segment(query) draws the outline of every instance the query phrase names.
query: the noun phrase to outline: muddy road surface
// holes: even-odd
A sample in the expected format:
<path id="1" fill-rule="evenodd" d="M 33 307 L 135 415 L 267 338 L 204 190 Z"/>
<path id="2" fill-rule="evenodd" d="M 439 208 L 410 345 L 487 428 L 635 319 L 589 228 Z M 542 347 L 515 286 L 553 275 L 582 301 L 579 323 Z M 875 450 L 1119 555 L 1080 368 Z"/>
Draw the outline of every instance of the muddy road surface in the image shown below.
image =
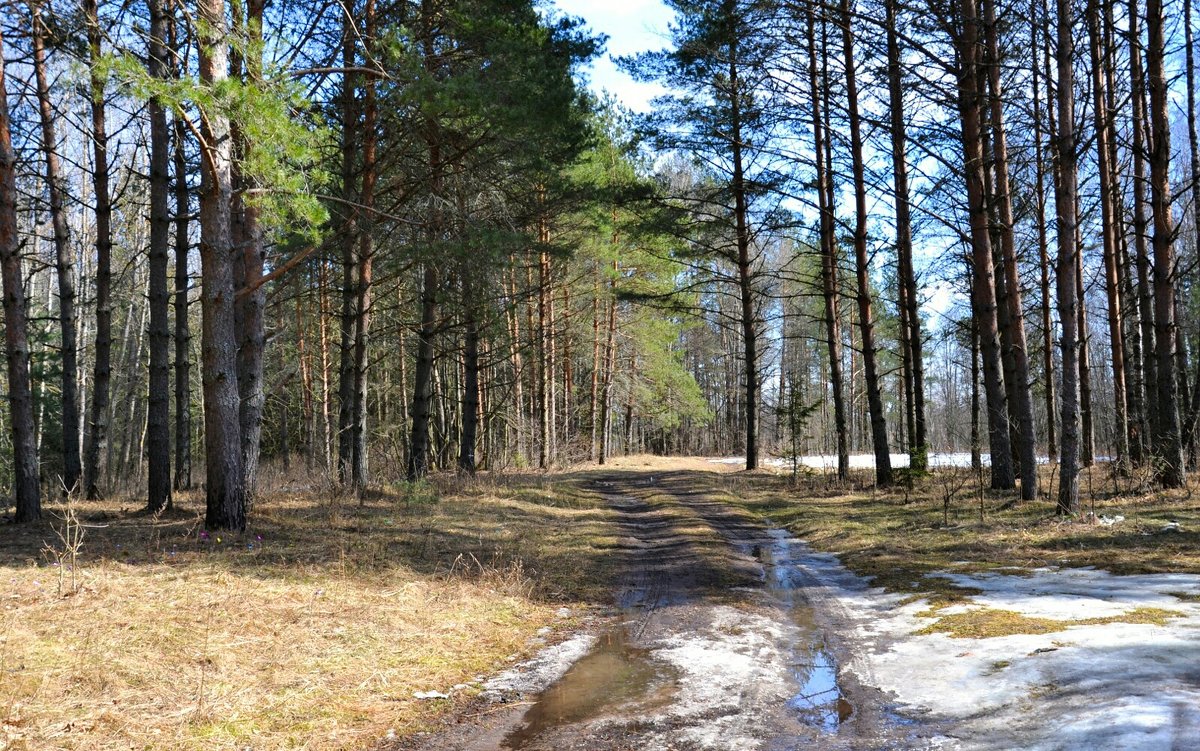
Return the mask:
<path id="1" fill-rule="evenodd" d="M 613 551 L 621 570 L 615 600 L 617 616 L 535 660 L 522 684 L 521 669 L 487 685 L 481 704 L 450 721 L 445 729 L 406 747 L 425 751 L 587 751 L 711 749 L 785 751 L 796 749 L 912 749 L 940 746 L 938 728 L 894 713 L 880 692 L 855 682 L 840 668 L 853 654 L 844 615 L 806 570 L 807 548 L 781 531 L 766 528 L 747 513 L 712 501 L 699 474 L 681 471 L 597 473 L 582 481 L 602 495 L 616 514 L 622 538 Z"/>

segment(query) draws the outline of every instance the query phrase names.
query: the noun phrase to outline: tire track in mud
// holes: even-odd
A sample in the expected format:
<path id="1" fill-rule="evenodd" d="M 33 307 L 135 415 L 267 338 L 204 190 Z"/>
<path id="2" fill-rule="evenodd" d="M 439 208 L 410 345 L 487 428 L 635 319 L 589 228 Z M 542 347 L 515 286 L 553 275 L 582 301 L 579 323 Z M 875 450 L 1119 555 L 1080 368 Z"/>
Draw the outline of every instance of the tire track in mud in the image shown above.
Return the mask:
<path id="1" fill-rule="evenodd" d="M 837 666 L 852 647 L 838 633 L 848 631 L 844 613 L 804 567 L 805 548 L 778 530 L 770 530 L 748 512 L 714 500 L 711 476 L 692 471 L 622 472 L 586 475 L 579 482 L 604 498 L 614 513 L 619 538 L 611 551 L 619 571 L 615 600 L 620 612 L 617 624 L 599 634 L 596 645 L 555 683 L 533 698 L 528 710 L 499 713 L 500 719 L 472 733 L 422 746 L 427 750 L 518 751 L 652 751 L 735 750 L 788 751 L 811 748 L 839 751 L 918 747 L 911 731 L 888 712 L 883 697 L 868 687 L 840 683 Z"/>

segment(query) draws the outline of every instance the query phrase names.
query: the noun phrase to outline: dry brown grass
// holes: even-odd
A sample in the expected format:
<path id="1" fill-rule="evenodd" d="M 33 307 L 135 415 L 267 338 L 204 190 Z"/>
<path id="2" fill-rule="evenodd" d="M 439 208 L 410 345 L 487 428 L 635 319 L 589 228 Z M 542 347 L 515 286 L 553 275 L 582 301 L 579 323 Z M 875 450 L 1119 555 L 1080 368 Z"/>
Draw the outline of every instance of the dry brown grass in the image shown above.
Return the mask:
<path id="1" fill-rule="evenodd" d="M 599 557 L 608 531 L 601 503 L 569 482 L 513 476 L 482 483 L 442 480 L 439 488 L 394 488 L 362 504 L 326 493 L 267 493 L 259 503 L 246 534 L 202 535 L 199 522 L 200 498 L 191 493 L 177 499 L 177 509 L 157 518 L 141 516 L 119 502 L 81 503 L 75 507 L 87 533 L 74 566 L 79 591 L 59 596 L 57 559 L 42 548 L 57 543 L 58 520 L 30 528 L 0 527 L 0 749 L 338 749 L 367 747 L 390 730 L 401 736 L 421 728 L 472 691 L 459 691 L 454 701 L 417 701 L 413 691 L 449 688 L 491 671 L 534 648 L 530 638 L 544 625 L 568 626 L 554 611 L 602 589 L 605 579 L 588 576 L 584 564 Z"/>
<path id="2" fill-rule="evenodd" d="M 989 638 L 1022 634 L 1042 634 L 1060 632 L 1076 626 L 1103 625 L 1117 623 L 1165 625 L 1170 619 L 1186 615 L 1182 612 L 1158 608 L 1141 607 L 1119 615 L 1072 620 L 1063 620 L 1028 616 L 1014 611 L 990 608 L 980 608 L 958 613 L 942 614 L 933 609 L 920 615 L 939 618 L 936 622 L 915 633 L 921 634 L 946 633 L 955 638 Z"/>

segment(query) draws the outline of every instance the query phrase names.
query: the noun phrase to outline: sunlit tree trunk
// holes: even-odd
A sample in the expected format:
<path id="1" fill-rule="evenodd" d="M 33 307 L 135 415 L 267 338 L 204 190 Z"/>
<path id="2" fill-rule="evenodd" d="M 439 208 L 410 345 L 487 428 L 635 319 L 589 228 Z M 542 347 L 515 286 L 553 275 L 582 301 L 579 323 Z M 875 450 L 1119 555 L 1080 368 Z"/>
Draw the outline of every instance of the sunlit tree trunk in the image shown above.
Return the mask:
<path id="1" fill-rule="evenodd" d="M 153 513 L 171 507 L 170 418 L 170 345 L 168 274 L 171 217 L 169 205 L 170 179 L 169 171 L 170 157 L 169 129 L 165 107 L 156 97 L 149 102 L 150 138 L 150 229 L 148 283 L 150 354 L 147 402 L 148 406 L 146 432 L 148 469 L 147 510 Z M 169 19 L 165 0 L 147 0 L 150 19 L 149 54 L 149 75 L 164 82 L 170 78 L 167 43 Z"/>
<path id="2" fill-rule="evenodd" d="M 859 111 L 849 0 L 841 0 L 843 46 L 848 117 L 850 123 L 852 168 L 855 192 L 856 221 L 854 237 L 857 279 L 857 297 L 862 345 L 865 387 L 867 396 L 875 461 L 876 484 L 883 486 L 891 485 L 892 478 L 887 430 L 877 369 L 873 311 L 870 289 L 870 272 L 867 248 L 867 208 L 865 168 Z"/>
<path id="3" fill-rule="evenodd" d="M 238 343 L 237 364 L 240 399 L 239 420 L 241 428 L 243 463 L 246 492 L 252 496 L 256 487 L 266 393 L 263 380 L 265 345 L 265 317 L 266 291 L 263 285 L 266 249 L 259 207 L 250 193 L 259 186 L 253 176 L 245 174 L 239 165 L 253 158 L 252 151 L 257 147 L 236 122 L 232 130 L 236 157 L 234 169 L 235 190 L 232 209 L 233 231 L 235 246 L 235 284 L 238 288 L 235 309 Z M 233 3 L 234 23 L 241 27 L 238 36 L 247 39 L 244 49 L 239 47 L 234 69 L 242 68 L 245 81 L 252 89 L 261 88 L 263 80 L 261 51 L 263 14 L 266 0 L 246 0 L 244 12 L 241 0 Z"/>
<path id="4" fill-rule="evenodd" d="M 101 494 L 99 483 L 101 458 L 108 438 L 111 379 L 112 310 L 111 303 L 111 202 L 104 84 L 99 69 L 102 53 L 102 31 L 100 27 L 96 0 L 84 0 L 83 5 L 88 35 L 93 161 L 93 190 L 95 205 L 96 260 L 95 273 L 95 293 L 96 323 L 92 399 L 90 407 L 89 429 L 86 434 L 83 467 L 83 488 L 87 499 L 97 499 Z"/>
<path id="5" fill-rule="evenodd" d="M 1058 514 L 1073 515 L 1078 510 L 1078 487 L 1080 423 L 1078 350 L 1079 352 L 1078 309 L 1079 299 L 1076 287 L 1077 221 L 1077 158 L 1074 131 L 1074 90 L 1072 9 L 1070 0 L 1056 0 L 1057 74 L 1057 140 L 1054 152 L 1058 163 L 1056 186 L 1056 205 L 1058 225 L 1057 293 L 1060 322 L 1062 329 L 1062 382 L 1060 483 L 1057 504 Z"/>
<path id="6" fill-rule="evenodd" d="M 38 454 L 36 440 L 29 363 L 29 348 L 27 314 L 17 221 L 16 155 L 13 148 L 7 96 L 3 31 L 0 26 L 0 274 L 3 284 L 3 303 L 7 369 L 7 395 L 13 452 L 13 490 L 15 506 L 15 522 L 23 523 L 41 519 L 41 505 Z"/>
<path id="7" fill-rule="evenodd" d="M 1042 72 L 1041 55 L 1043 47 L 1039 45 L 1039 30 L 1047 15 L 1045 0 L 1031 0 L 1030 18 L 1031 22 L 1033 119 L 1035 154 L 1035 184 L 1037 237 L 1038 241 L 1041 303 L 1040 310 L 1043 333 L 1042 363 L 1047 429 L 1046 445 L 1050 462 L 1057 462 L 1058 452 L 1053 345 L 1053 324 L 1051 314 L 1049 241 L 1046 217 L 1047 207 L 1045 187 L 1046 171 L 1041 112 L 1042 88 L 1039 80 Z M 1044 58 L 1047 83 L 1046 91 L 1049 92 L 1049 35 L 1047 30 L 1044 41 Z M 1047 95 L 1047 108 L 1054 104 Z"/>
<path id="8" fill-rule="evenodd" d="M 53 109 L 48 77 L 45 45 L 47 32 L 40 5 L 35 4 L 32 9 L 32 30 L 33 64 L 41 126 L 41 140 L 55 250 L 59 302 L 58 313 L 61 359 L 61 417 L 63 464 L 62 489 L 69 494 L 77 488 L 81 474 L 77 366 L 75 253 L 71 242 L 65 199 L 65 184 L 58 151 L 59 147 L 55 125 L 59 118 Z"/>
<path id="9" fill-rule="evenodd" d="M 357 104 L 357 74 L 353 72 L 357 62 L 357 31 L 351 2 L 342 23 L 343 65 L 341 99 L 342 122 L 341 161 L 341 190 L 345 202 L 340 241 L 342 270 L 338 384 L 337 476 L 342 485 L 351 483 L 353 478 L 354 347 L 356 289 L 359 275 L 357 245 L 358 221 L 356 205 L 359 193 L 356 187 L 356 156 L 358 147 L 359 115 Z"/>
<path id="10" fill-rule="evenodd" d="M 926 427 L 923 349 L 923 332 L 919 309 L 919 293 L 913 264 L 909 188 L 908 184 L 903 86 L 900 49 L 896 30 L 897 0 L 888 0 L 886 6 L 888 39 L 887 44 L 891 147 L 896 209 L 896 240 L 903 333 L 908 374 L 906 378 L 910 404 L 910 468 L 920 471 L 927 468 L 928 445 Z"/>
<path id="11" fill-rule="evenodd" d="M 1165 72 L 1165 46 L 1161 0 L 1148 0 L 1146 13 L 1148 36 L 1146 55 L 1150 99 L 1149 116 L 1151 131 L 1150 167 L 1151 205 L 1154 225 L 1153 242 L 1154 309 L 1158 423 L 1155 430 L 1155 451 L 1159 465 L 1158 479 L 1165 488 L 1182 487 L 1185 479 L 1180 428 L 1178 388 L 1175 360 L 1175 256 L 1169 175 L 1171 151 L 1168 84 Z"/>
<path id="12" fill-rule="evenodd" d="M 1009 174 L 1007 137 L 1004 123 L 1003 94 L 1000 72 L 1002 62 L 998 37 L 995 0 L 983 0 L 985 39 L 989 63 L 987 70 L 995 178 L 995 188 L 1007 313 L 1008 340 L 1011 348 L 1012 372 L 1010 417 L 1015 423 L 1016 448 L 1021 479 L 1022 498 L 1029 501 L 1037 496 L 1036 442 L 1028 351 L 1021 294 L 1021 289 L 1014 233 L 1014 222 Z"/>
<path id="13" fill-rule="evenodd" d="M 200 203 L 202 294 L 202 363 L 204 396 L 206 476 L 206 527 L 224 529 L 244 529 L 246 524 L 246 502 L 239 417 L 240 397 L 237 380 L 237 346 L 234 307 L 235 294 L 231 226 L 232 168 L 232 145 L 229 118 L 219 107 L 210 107 L 201 119 L 202 155 L 202 179 Z M 221 87 L 227 77 L 228 63 L 227 30 L 223 0 L 197 0 L 200 84 L 210 88 Z"/>
<path id="14" fill-rule="evenodd" d="M 989 440 L 992 469 L 991 486 L 995 489 L 1010 489 L 1016 486 L 1012 463 L 1008 415 L 1001 359 L 996 297 L 987 205 L 985 194 L 981 123 L 983 92 L 979 90 L 979 72 L 980 22 L 974 0 L 960 0 L 962 31 L 959 41 L 958 101 L 961 118 L 973 268 L 972 285 L 973 310 L 978 325 L 987 407 Z"/>
<path id="15" fill-rule="evenodd" d="M 368 479 L 368 457 L 367 402 L 369 354 L 369 333 L 371 321 L 373 270 L 375 252 L 373 228 L 376 185 L 378 180 L 378 111 L 376 83 L 373 77 L 368 77 L 364 84 L 364 95 L 362 133 L 362 178 L 360 200 L 362 215 L 358 252 L 358 274 L 356 282 L 354 308 L 354 342 L 351 425 L 351 486 L 360 497 L 366 487 Z M 366 0 L 365 15 L 365 32 L 368 45 L 374 41 L 376 30 L 375 0 Z"/>
<path id="16" fill-rule="evenodd" d="M 825 124 L 822 113 L 823 96 L 827 95 L 826 77 L 818 74 L 817 65 L 818 58 L 816 44 L 816 18 L 810 7 L 807 13 L 807 25 L 809 61 L 808 68 L 813 120 L 814 146 L 814 163 L 816 168 L 818 201 L 820 217 L 821 273 L 822 290 L 824 301 L 825 331 L 829 360 L 830 385 L 833 394 L 835 427 L 838 457 L 838 479 L 847 480 L 849 469 L 849 450 L 847 437 L 841 344 L 838 304 L 837 256 L 833 207 L 830 201 L 832 195 L 831 180 L 827 164 L 828 146 L 825 139 Z"/>

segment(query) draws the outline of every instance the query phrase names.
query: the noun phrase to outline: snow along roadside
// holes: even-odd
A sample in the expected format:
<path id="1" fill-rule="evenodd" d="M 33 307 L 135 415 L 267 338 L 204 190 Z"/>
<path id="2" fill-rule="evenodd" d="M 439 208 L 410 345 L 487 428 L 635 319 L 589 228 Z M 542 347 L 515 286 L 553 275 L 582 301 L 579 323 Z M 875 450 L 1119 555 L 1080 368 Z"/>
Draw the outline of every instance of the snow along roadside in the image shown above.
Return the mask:
<path id="1" fill-rule="evenodd" d="M 1027 616 L 1072 621 L 1118 615 L 1140 608 L 1160 608 L 1180 613 L 1163 625 L 1119 623 L 1070 626 L 1060 632 L 985 638 L 954 638 L 945 633 L 915 634 L 937 620 L 917 615 L 928 608 L 924 601 L 902 604 L 904 597 L 874 587 L 842 566 L 835 556 L 809 553 L 796 562 L 815 582 L 812 596 L 828 601 L 842 614 L 850 659 L 843 666 L 859 680 L 894 696 L 901 712 L 942 722 L 961 750 L 1018 748 L 1090 751 L 1094 749 L 1200 749 L 1200 584 L 1200 576 L 1179 574 L 1117 576 L 1095 569 L 1038 569 L 1010 574 L 933 574 L 982 591 L 946 614 L 981 608 L 1009 610 Z"/>

